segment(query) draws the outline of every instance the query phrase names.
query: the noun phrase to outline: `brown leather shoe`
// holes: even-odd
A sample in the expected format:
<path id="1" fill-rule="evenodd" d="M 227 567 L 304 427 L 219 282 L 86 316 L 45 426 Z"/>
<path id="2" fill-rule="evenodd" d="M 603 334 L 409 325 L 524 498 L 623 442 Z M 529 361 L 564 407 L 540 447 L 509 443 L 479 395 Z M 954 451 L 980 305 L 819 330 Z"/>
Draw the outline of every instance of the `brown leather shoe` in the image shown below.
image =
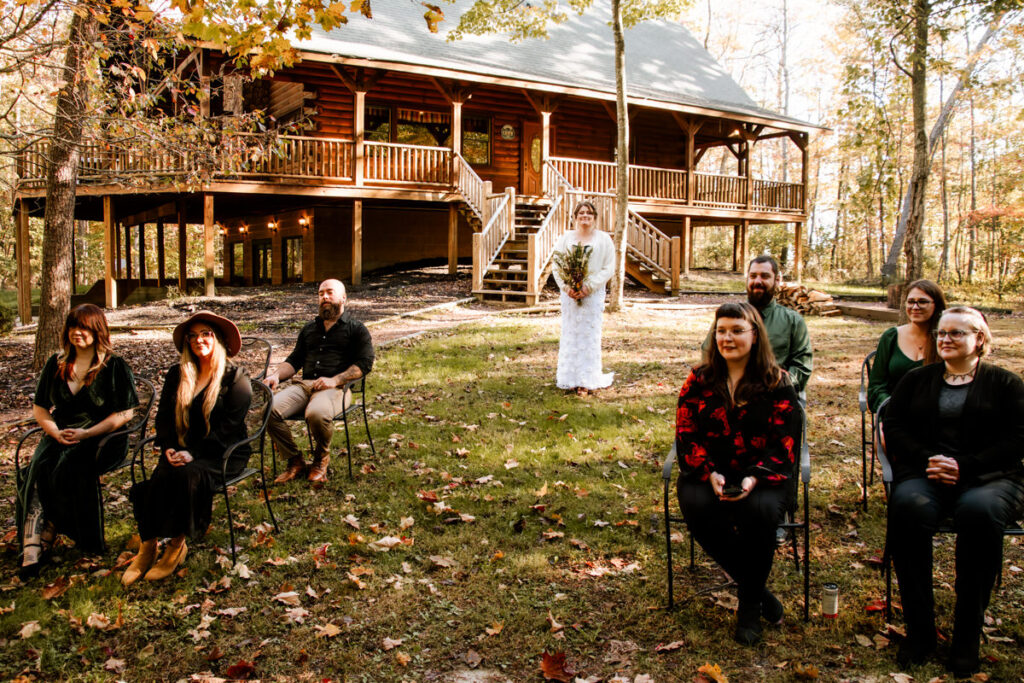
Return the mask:
<path id="1" fill-rule="evenodd" d="M 304 476 L 307 470 L 307 466 L 301 457 L 294 457 L 289 460 L 287 469 L 275 478 L 273 484 L 282 484 Z"/>
<path id="2" fill-rule="evenodd" d="M 144 579 L 148 581 L 155 581 L 165 579 L 173 573 L 185 558 L 187 554 L 187 545 L 183 537 L 181 541 L 176 547 L 172 544 L 168 544 L 160 558 L 149 570 L 144 576 Z"/>
<path id="3" fill-rule="evenodd" d="M 315 458 L 309 470 L 308 479 L 311 483 L 318 484 L 323 484 L 328 481 L 327 470 L 330 460 L 329 454 L 324 454 Z"/>
<path id="4" fill-rule="evenodd" d="M 148 572 L 152 566 L 155 559 L 157 544 L 157 539 L 150 539 L 140 545 L 138 552 L 123 575 L 121 580 L 123 585 L 127 587 L 131 585 Z"/>

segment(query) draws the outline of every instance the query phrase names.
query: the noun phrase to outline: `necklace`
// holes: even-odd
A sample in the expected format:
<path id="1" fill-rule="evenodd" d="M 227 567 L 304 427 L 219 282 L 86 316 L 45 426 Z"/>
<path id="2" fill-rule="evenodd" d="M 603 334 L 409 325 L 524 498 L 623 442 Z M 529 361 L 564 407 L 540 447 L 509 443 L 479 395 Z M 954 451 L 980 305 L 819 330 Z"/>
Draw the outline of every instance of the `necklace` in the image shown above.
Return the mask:
<path id="1" fill-rule="evenodd" d="M 962 373 L 951 373 L 948 369 L 943 373 L 943 378 L 951 383 L 965 383 L 973 379 L 978 366 L 976 363 L 969 371 Z"/>

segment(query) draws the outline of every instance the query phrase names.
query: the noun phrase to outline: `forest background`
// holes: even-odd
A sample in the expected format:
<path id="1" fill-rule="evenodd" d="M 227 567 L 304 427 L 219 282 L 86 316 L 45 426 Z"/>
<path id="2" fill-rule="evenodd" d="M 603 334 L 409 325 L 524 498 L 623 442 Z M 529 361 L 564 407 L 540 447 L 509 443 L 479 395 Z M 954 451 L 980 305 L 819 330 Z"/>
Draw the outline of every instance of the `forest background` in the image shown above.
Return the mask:
<path id="1" fill-rule="evenodd" d="M 826 127 L 812 137 L 810 204 L 804 272 L 809 279 L 880 286 L 885 262 L 902 264 L 902 247 L 893 245 L 902 206 L 914 169 L 913 57 L 908 47 L 915 4 L 874 0 L 767 0 L 753 5 L 735 0 L 696 0 L 680 19 L 761 106 Z M 924 90 L 926 130 L 938 133 L 930 150 L 920 243 L 922 275 L 945 282 L 963 300 L 1020 304 L 1024 288 L 1024 189 L 1019 181 L 1024 171 L 1024 29 L 1019 12 L 1003 13 L 999 2 L 930 3 Z M 0 267 L 0 302 L 12 304 L 15 283 L 14 230 L 11 199 L 15 176 L 15 153 L 29 137 L 51 125 L 57 82 L 55 75 L 64 58 L 62 34 L 67 31 L 68 13 L 54 12 L 52 17 L 32 27 L 38 35 L 6 42 L 0 51 Z M 102 236 L 99 224 L 81 222 L 76 225 L 76 283 L 80 289 L 93 284 L 102 274 Z M 727 268 L 732 257 L 731 226 L 697 231 L 696 267 Z M 785 180 L 796 163 L 787 144 L 755 146 L 753 173 Z M 762 226 L 751 232 L 751 251 L 772 253 L 791 266 L 786 226 Z M 42 240 L 42 219 L 30 220 L 32 272 L 38 279 Z M 189 239 L 188 265 L 190 276 L 202 272 L 202 240 Z M 25 45 L 33 46 L 31 78 L 25 79 Z M 443 32 L 456 28 L 455 11 L 437 26 Z M 940 130 L 934 126 L 944 109 L 949 121 Z M 996 16 L 998 31 L 983 41 Z M 177 263 L 169 263 L 168 277 L 176 277 Z"/>

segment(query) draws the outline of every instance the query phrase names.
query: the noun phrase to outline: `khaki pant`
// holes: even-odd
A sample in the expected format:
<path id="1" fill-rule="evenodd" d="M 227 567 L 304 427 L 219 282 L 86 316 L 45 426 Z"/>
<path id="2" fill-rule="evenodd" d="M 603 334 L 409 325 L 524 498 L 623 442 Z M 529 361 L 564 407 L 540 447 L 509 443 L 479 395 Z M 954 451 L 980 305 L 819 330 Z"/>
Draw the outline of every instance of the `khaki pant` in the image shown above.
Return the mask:
<path id="1" fill-rule="evenodd" d="M 276 447 L 280 451 L 281 455 L 289 460 L 300 456 L 287 420 L 296 418 L 304 409 L 304 417 L 313 440 L 314 457 L 319 458 L 329 453 L 333 433 L 334 417 L 353 402 L 351 392 L 338 389 L 326 389 L 315 391 L 311 388 L 314 380 L 294 380 L 275 394 L 267 429 Z"/>

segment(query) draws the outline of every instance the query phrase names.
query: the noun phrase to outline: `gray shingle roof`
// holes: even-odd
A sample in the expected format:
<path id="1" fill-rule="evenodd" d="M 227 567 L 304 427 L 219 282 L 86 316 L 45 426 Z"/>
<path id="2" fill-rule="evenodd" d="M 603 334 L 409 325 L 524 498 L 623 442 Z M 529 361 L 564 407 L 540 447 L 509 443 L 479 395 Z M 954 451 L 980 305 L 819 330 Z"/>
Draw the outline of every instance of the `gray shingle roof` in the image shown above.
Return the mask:
<path id="1" fill-rule="evenodd" d="M 348 23 L 330 32 L 315 29 L 311 38 L 296 44 L 299 49 L 319 53 L 403 64 L 413 64 L 566 87 L 581 87 L 604 93 L 615 93 L 614 56 L 609 8 L 599 0 L 582 16 L 571 13 L 568 22 L 550 26 L 548 40 L 529 39 L 516 44 L 501 35 L 473 36 L 449 43 L 445 38 L 469 4 L 469 0 L 440 5 L 446 16 L 437 34 L 429 33 L 423 18 L 424 6 L 412 0 L 373 0 L 373 20 L 351 15 Z M 650 20 L 626 30 L 627 86 L 631 99 L 644 98 L 664 103 L 688 105 L 788 122 L 803 128 L 809 124 L 760 108 L 680 23 Z"/>

